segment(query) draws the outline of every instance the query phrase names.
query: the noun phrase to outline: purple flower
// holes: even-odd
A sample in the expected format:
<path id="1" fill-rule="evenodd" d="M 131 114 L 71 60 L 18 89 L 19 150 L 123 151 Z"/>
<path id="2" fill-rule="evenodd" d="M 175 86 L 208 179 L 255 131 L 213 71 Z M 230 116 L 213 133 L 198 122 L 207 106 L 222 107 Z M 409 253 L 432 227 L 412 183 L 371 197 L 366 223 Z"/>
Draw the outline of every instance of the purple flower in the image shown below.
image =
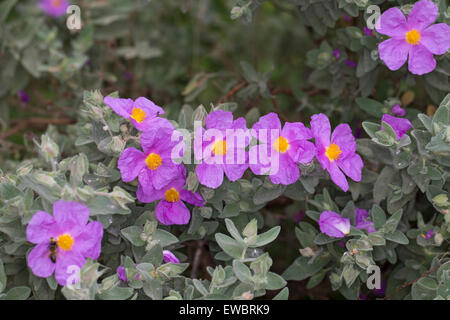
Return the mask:
<path id="1" fill-rule="evenodd" d="M 406 19 L 401 10 L 395 7 L 387 10 L 381 15 L 376 24 L 376 30 L 380 33 L 388 36 L 392 38 L 380 43 L 378 47 L 381 60 L 385 63 L 390 70 L 398 70 L 406 61 L 409 55 L 408 67 L 409 71 L 414 74 L 421 75 L 428 73 L 434 70 L 436 66 L 436 62 L 433 55 L 441 55 L 447 52 L 450 47 L 450 27 L 446 23 L 442 23 L 431 25 L 436 19 L 438 15 L 438 8 L 432 1 L 426 0 L 422 0 L 415 3 L 407 19 Z"/>
<path id="2" fill-rule="evenodd" d="M 96 259 L 99 257 L 101 249 L 101 240 L 103 236 L 103 228 L 101 223 L 95 221 L 88 223 L 90 211 L 87 206 L 74 202 L 68 202 L 60 200 L 53 204 L 53 216 L 46 212 L 39 211 L 33 216 L 28 225 L 26 231 L 26 235 L 29 242 L 37 244 L 31 251 L 28 256 L 28 265 L 32 271 L 36 276 L 46 278 L 51 276 L 55 271 L 55 279 L 60 285 L 66 286 L 68 278 L 73 274 L 72 266 L 76 266 L 81 269 L 85 262 L 86 258 Z"/>
<path id="3" fill-rule="evenodd" d="M 402 116 L 400 117 L 405 116 L 406 112 L 406 110 L 402 108 L 401 108 L 399 104 L 396 104 L 391 110 L 391 112 L 395 115 L 400 116 Z"/>
<path id="4" fill-rule="evenodd" d="M 127 278 L 125 268 L 123 266 L 119 266 L 116 270 L 117 275 L 120 280 L 124 282 L 127 282 Z"/>
<path id="5" fill-rule="evenodd" d="M 39 5 L 44 12 L 48 15 L 54 17 L 58 17 L 66 14 L 66 10 L 70 4 L 69 1 L 65 0 L 40 0 Z"/>
<path id="6" fill-rule="evenodd" d="M 434 237 L 435 234 L 433 229 L 430 229 L 426 234 L 422 234 L 422 237 L 425 239 L 429 239 L 433 237 Z"/>
<path id="7" fill-rule="evenodd" d="M 138 186 L 137 197 L 141 202 L 150 203 L 160 200 L 156 207 L 156 217 L 163 225 L 183 225 L 188 223 L 190 219 L 190 213 L 183 201 L 199 207 L 203 206 L 204 201 L 200 194 L 189 191 L 184 189 L 186 181 L 186 168 L 183 166 L 178 166 L 178 173 L 175 179 L 171 181 L 168 185 L 161 189 L 143 189 L 141 185 Z"/>
<path id="8" fill-rule="evenodd" d="M 167 250 L 163 250 L 163 256 L 164 262 L 168 263 L 172 263 L 177 264 L 181 262 L 179 260 L 171 251 Z"/>
<path id="9" fill-rule="evenodd" d="M 314 144 L 306 140 L 312 138 L 311 130 L 305 127 L 303 123 L 297 122 L 294 123 L 286 122 L 283 128 L 277 114 L 270 113 L 260 118 L 258 122 L 254 124 L 252 131 L 252 135 L 260 141 L 260 144 L 250 148 L 250 167 L 253 172 L 258 175 L 269 174 L 272 183 L 277 184 L 289 185 L 297 181 L 301 175 L 297 163 L 305 164 L 312 161 L 316 152 Z"/>
<path id="10" fill-rule="evenodd" d="M 366 27 L 363 27 L 363 29 L 364 33 L 368 36 L 373 36 L 373 31 L 370 29 Z"/>
<path id="11" fill-rule="evenodd" d="M 17 92 L 19 99 L 24 103 L 28 103 L 30 99 L 29 100 L 29 96 L 25 91 L 21 90 Z"/>
<path id="12" fill-rule="evenodd" d="M 333 51 L 333 54 L 336 60 L 338 60 L 340 58 L 341 54 L 341 53 L 340 49 L 337 49 Z"/>
<path id="13" fill-rule="evenodd" d="M 118 161 L 118 167 L 121 173 L 123 182 L 132 182 L 137 176 L 139 181 L 139 186 L 146 190 L 160 189 L 167 185 L 172 180 L 178 176 L 181 164 L 175 163 L 173 157 L 181 158 L 184 150 L 184 142 L 172 141 L 172 136 L 178 133 L 170 126 L 164 125 L 162 126 L 154 126 L 149 130 L 142 133 L 140 138 L 143 152 L 133 147 L 128 148 L 123 151 Z M 180 154 L 175 154 L 176 147 L 181 144 Z"/>
<path id="14" fill-rule="evenodd" d="M 342 238 L 350 232 L 350 219 L 341 217 L 338 213 L 330 211 L 323 211 L 321 214 L 318 222 L 320 227 L 321 232 L 331 237 L 335 237 Z"/>
<path id="15" fill-rule="evenodd" d="M 373 225 L 373 222 L 369 220 L 368 213 L 368 211 L 364 209 L 356 208 L 355 209 L 355 227 L 360 230 L 362 229 L 366 229 L 368 233 L 371 233 L 376 231 Z"/>
<path id="16" fill-rule="evenodd" d="M 407 119 L 394 117 L 388 114 L 384 114 L 382 117 L 382 121 L 385 122 L 391 126 L 395 132 L 397 140 L 401 139 L 412 126 L 410 121 Z M 380 129 L 383 130 L 383 128 Z"/>
<path id="17" fill-rule="evenodd" d="M 345 174 L 358 183 L 361 179 L 361 173 L 363 166 L 363 162 L 360 156 L 356 152 L 356 142 L 354 137 L 348 124 L 339 124 L 336 128 L 331 136 L 331 129 L 329 120 L 326 115 L 322 114 L 312 115 L 311 127 L 315 140 L 317 151 L 317 158 L 323 169 L 328 171 L 332 181 L 344 191 L 348 191 L 348 183 Z"/>
<path id="18" fill-rule="evenodd" d="M 104 98 L 104 103 L 110 107 L 114 112 L 126 119 L 129 119 L 136 128 L 141 131 L 146 131 L 157 125 L 164 125 L 173 127 L 167 119 L 156 117 L 161 114 L 164 114 L 164 110 L 160 107 L 156 105 L 151 101 L 144 97 L 139 97 L 134 101 L 130 99 L 113 98 L 108 96 Z"/>
<path id="19" fill-rule="evenodd" d="M 297 213 L 294 217 L 295 224 L 296 223 L 298 223 L 303 220 L 303 219 L 305 215 L 305 211 L 301 211 Z"/>
<path id="20" fill-rule="evenodd" d="M 376 296 L 381 297 L 385 296 L 386 295 L 387 285 L 387 281 L 386 279 L 382 279 L 380 287 L 380 289 L 374 289 L 373 291 Z"/>
<path id="21" fill-rule="evenodd" d="M 353 68 L 357 67 L 356 66 L 356 63 L 354 61 L 347 59 L 346 61 L 345 59 L 345 64 Z"/>
<path id="22" fill-rule="evenodd" d="M 196 172 L 200 183 L 211 188 L 216 188 L 221 185 L 225 174 L 230 181 L 235 181 L 241 178 L 248 167 L 248 154 L 245 150 L 249 143 L 248 131 L 245 119 L 241 117 L 233 121 L 233 112 L 218 110 L 209 114 L 206 119 L 206 131 L 202 128 L 196 131 L 196 138 L 194 144 L 195 155 L 196 159 L 202 161 L 196 168 Z"/>

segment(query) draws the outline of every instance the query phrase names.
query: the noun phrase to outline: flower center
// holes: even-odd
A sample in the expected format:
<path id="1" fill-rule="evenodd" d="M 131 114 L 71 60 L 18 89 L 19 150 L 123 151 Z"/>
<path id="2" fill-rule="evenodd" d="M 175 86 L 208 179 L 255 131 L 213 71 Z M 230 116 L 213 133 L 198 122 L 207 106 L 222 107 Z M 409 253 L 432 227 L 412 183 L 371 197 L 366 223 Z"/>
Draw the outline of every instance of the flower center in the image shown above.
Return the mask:
<path id="1" fill-rule="evenodd" d="M 222 140 L 219 140 L 215 142 L 212 148 L 214 155 L 222 156 L 226 154 L 227 152 L 227 146 L 226 141 Z"/>
<path id="2" fill-rule="evenodd" d="M 277 138 L 273 144 L 274 149 L 279 152 L 284 153 L 290 148 L 289 143 L 287 139 L 281 136 Z"/>
<path id="3" fill-rule="evenodd" d="M 150 153 L 147 157 L 145 161 L 149 169 L 154 170 L 155 170 L 162 165 L 162 160 L 160 155 L 154 153 Z"/>
<path id="4" fill-rule="evenodd" d="M 180 199 L 180 195 L 178 191 L 174 188 L 173 187 L 165 191 L 165 195 L 164 198 L 166 201 L 174 203 L 174 202 L 178 202 Z"/>
<path id="5" fill-rule="evenodd" d="M 51 3 L 52 6 L 55 7 L 60 7 L 62 3 L 62 1 L 60 0 L 52 0 Z"/>
<path id="6" fill-rule="evenodd" d="M 338 158 L 342 152 L 339 147 L 339 146 L 334 143 L 331 144 L 331 145 L 326 148 L 326 150 L 325 154 L 331 162 L 337 159 L 339 159 Z"/>
<path id="7" fill-rule="evenodd" d="M 416 45 L 420 42 L 421 36 L 418 30 L 412 29 L 406 33 L 406 40 L 409 44 Z"/>
<path id="8" fill-rule="evenodd" d="M 131 118 L 135 120 L 136 122 L 140 123 L 146 119 L 146 115 L 144 111 L 142 109 L 138 108 L 133 108 L 132 111 Z"/>
<path id="9" fill-rule="evenodd" d="M 58 247 L 65 251 L 71 250 L 72 246 L 73 246 L 74 240 L 69 234 L 65 233 L 57 238 L 57 243 Z"/>

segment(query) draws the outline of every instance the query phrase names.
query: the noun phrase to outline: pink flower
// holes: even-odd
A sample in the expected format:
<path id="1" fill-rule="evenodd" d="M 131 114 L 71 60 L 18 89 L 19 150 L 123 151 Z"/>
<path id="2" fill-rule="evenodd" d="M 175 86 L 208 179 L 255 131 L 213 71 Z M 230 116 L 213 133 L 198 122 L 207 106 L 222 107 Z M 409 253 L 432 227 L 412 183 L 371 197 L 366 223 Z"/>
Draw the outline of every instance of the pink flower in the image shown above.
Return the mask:
<path id="1" fill-rule="evenodd" d="M 389 9 L 382 14 L 376 24 L 376 30 L 380 33 L 392 38 L 384 41 L 379 44 L 379 50 L 380 58 L 387 66 L 391 70 L 398 70 L 406 61 L 409 55 L 408 69 L 412 74 L 422 75 L 428 73 L 434 70 L 436 66 L 436 62 L 433 55 L 441 55 L 447 52 L 450 47 L 450 27 L 446 23 L 442 23 L 431 25 L 436 19 L 438 15 L 438 8 L 432 1 L 426 0 L 421 0 L 416 3 L 412 9 L 407 20 L 400 9 L 394 7 Z"/>
<path id="2" fill-rule="evenodd" d="M 44 12 L 48 15 L 53 17 L 57 17 L 65 15 L 67 9 L 70 4 L 69 1 L 65 0 L 40 0 L 39 5 Z"/>
<path id="3" fill-rule="evenodd" d="M 321 232 L 331 237 L 335 237 L 342 238 L 349 233 L 351 227 L 349 218 L 344 218 L 335 212 L 329 211 L 323 211 L 320 216 L 319 221 L 318 221 Z"/>
<path id="4" fill-rule="evenodd" d="M 283 128 L 277 114 L 270 113 L 260 118 L 258 122 L 254 124 L 252 131 L 252 135 L 260 141 L 260 144 L 250 148 L 250 169 L 257 175 L 269 174 L 271 182 L 275 184 L 289 185 L 297 181 L 301 175 L 297 163 L 307 164 L 313 160 L 316 151 L 313 143 L 306 140 L 312 139 L 311 130 L 305 127 L 303 123 L 297 122 L 294 123 L 286 122 Z"/>
<path id="5" fill-rule="evenodd" d="M 408 119 L 402 118 L 393 117 L 393 116 L 386 114 L 385 113 L 382 117 L 382 121 L 385 122 L 391 126 L 395 132 L 397 140 L 401 139 L 412 126 L 410 121 Z M 383 130 L 383 128 L 380 129 Z"/>
<path id="6" fill-rule="evenodd" d="M 391 110 L 392 113 L 397 116 L 401 116 L 401 117 L 406 115 L 406 113 L 405 109 L 401 108 L 399 104 L 396 104 Z"/>
<path id="7" fill-rule="evenodd" d="M 170 251 L 168 250 L 163 250 L 163 258 L 164 262 L 168 263 L 172 263 L 176 264 L 180 263 L 179 259 Z"/>
<path id="8" fill-rule="evenodd" d="M 132 182 L 137 176 L 139 181 L 139 186 L 147 190 L 160 189 L 167 185 L 172 180 L 176 178 L 179 173 L 178 168 L 183 165 L 176 163 L 172 157 L 176 154 L 172 154 L 179 142 L 171 140 L 174 132 L 172 126 L 153 126 L 150 130 L 146 131 L 141 134 L 141 144 L 143 152 L 133 147 L 128 148 L 123 151 L 118 161 L 118 167 L 121 173 L 123 182 Z M 184 142 L 180 150 L 180 154 L 176 155 L 178 158 L 182 158 L 182 152 L 184 151 Z"/>
<path id="9" fill-rule="evenodd" d="M 141 185 L 138 186 L 137 195 L 138 199 L 142 202 L 149 203 L 160 200 L 156 207 L 156 217 L 163 225 L 183 225 L 188 223 L 190 219 L 190 213 L 184 202 L 186 202 L 199 207 L 203 206 L 204 201 L 201 195 L 184 189 L 186 181 L 186 169 L 183 165 L 178 168 L 178 173 L 175 178 L 167 185 L 161 189 L 143 189 Z"/>
<path id="10" fill-rule="evenodd" d="M 28 265 L 32 271 L 36 276 L 46 278 L 51 276 L 55 271 L 55 279 L 60 285 L 66 286 L 68 278 L 73 274 L 72 266 L 82 268 L 87 258 L 97 259 L 100 255 L 103 230 L 102 224 L 96 221 L 88 223 L 90 211 L 87 206 L 74 202 L 68 202 L 60 200 L 53 204 L 53 216 L 46 212 L 39 211 L 33 216 L 28 225 L 26 230 L 27 240 L 32 243 L 37 244 L 31 251 L 28 256 Z"/>
<path id="11" fill-rule="evenodd" d="M 230 181 L 235 181 L 241 178 L 248 167 L 248 154 L 245 150 L 249 143 L 248 132 L 245 119 L 241 117 L 233 121 L 233 112 L 218 110 L 209 114 L 206 119 L 206 132 L 202 127 L 194 134 L 197 142 L 200 135 L 202 137 L 201 144 L 195 142 L 194 146 L 196 160 L 203 160 L 196 168 L 196 172 L 200 183 L 211 188 L 218 188 L 222 183 L 225 174 Z"/>
<path id="12" fill-rule="evenodd" d="M 348 191 L 348 183 L 345 174 L 358 183 L 361 179 L 361 174 L 363 166 L 363 162 L 361 158 L 356 152 L 356 141 L 348 124 L 341 124 L 336 127 L 332 134 L 329 119 L 325 114 L 312 115 L 311 128 L 315 141 L 317 152 L 316 156 L 323 169 L 328 171 L 332 181 L 344 191 Z"/>
<path id="13" fill-rule="evenodd" d="M 161 114 L 164 114 L 164 110 L 145 97 L 140 97 L 134 101 L 131 99 L 114 98 L 108 96 L 104 98 L 104 103 L 110 107 L 115 113 L 127 119 L 129 119 L 136 128 L 141 131 L 146 131 L 157 125 L 161 125 L 173 127 L 173 125 L 166 119 L 157 117 Z"/>

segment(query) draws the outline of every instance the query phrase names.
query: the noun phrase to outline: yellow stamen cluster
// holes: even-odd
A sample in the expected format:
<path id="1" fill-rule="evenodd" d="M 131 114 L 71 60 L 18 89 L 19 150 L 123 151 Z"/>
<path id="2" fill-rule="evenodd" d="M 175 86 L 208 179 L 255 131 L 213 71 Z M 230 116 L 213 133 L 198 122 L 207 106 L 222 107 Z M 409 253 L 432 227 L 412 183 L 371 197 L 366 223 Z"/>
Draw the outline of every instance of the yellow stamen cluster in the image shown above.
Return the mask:
<path id="1" fill-rule="evenodd" d="M 339 158 L 339 157 L 342 152 L 339 147 L 339 146 L 334 143 L 331 144 L 331 145 L 326 148 L 326 150 L 325 154 L 328 158 L 330 161 L 334 161 Z"/>
<path id="2" fill-rule="evenodd" d="M 154 153 L 150 153 L 145 160 L 146 164 L 150 170 L 155 170 L 161 166 L 162 164 L 162 159 L 160 155 Z"/>
<path id="3" fill-rule="evenodd" d="M 171 188 L 167 190 L 166 189 L 164 199 L 167 201 L 172 203 L 177 202 L 180 200 L 180 194 L 175 188 Z"/>
<path id="4" fill-rule="evenodd" d="M 412 29 L 406 33 L 406 40 L 409 44 L 414 45 L 415 45 L 419 44 L 421 37 L 421 36 L 420 32 L 414 29 Z"/>
<path id="5" fill-rule="evenodd" d="M 273 144 L 274 149 L 279 152 L 284 153 L 288 150 L 290 146 L 288 140 L 285 138 L 281 136 L 277 138 Z"/>
<path id="6" fill-rule="evenodd" d="M 222 156 L 226 154 L 227 152 L 227 146 L 226 141 L 222 140 L 219 140 L 215 142 L 212 148 L 214 155 Z"/>
<path id="7" fill-rule="evenodd" d="M 131 118 L 135 120 L 136 122 L 140 123 L 146 119 L 146 115 L 145 111 L 139 108 L 133 108 L 132 111 Z"/>
<path id="8" fill-rule="evenodd" d="M 66 233 L 57 238 L 57 243 L 58 247 L 65 251 L 71 250 L 72 246 L 73 246 L 74 240 L 72 236 Z"/>

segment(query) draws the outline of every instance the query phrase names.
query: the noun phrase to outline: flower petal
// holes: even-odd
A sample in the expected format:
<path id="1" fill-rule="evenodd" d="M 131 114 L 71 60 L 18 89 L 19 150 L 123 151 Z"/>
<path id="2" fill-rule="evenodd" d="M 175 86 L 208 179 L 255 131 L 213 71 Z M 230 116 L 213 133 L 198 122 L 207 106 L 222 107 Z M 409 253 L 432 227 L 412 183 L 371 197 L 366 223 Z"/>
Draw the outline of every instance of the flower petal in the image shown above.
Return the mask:
<path id="1" fill-rule="evenodd" d="M 328 146 L 330 143 L 331 128 L 330 123 L 328 118 L 325 114 L 321 113 L 320 114 L 316 114 L 311 117 L 311 129 L 317 145 L 318 143 L 323 146 Z"/>
<path id="2" fill-rule="evenodd" d="M 140 202 L 147 203 L 151 203 L 164 198 L 164 195 L 165 189 L 157 190 L 153 188 L 147 189 L 146 189 L 140 184 L 139 183 L 138 188 L 136 194 L 137 198 Z"/>
<path id="3" fill-rule="evenodd" d="M 392 38 L 384 41 L 379 44 L 378 47 L 380 59 L 384 62 L 389 69 L 393 71 L 398 70 L 406 62 L 408 55 L 409 50 L 411 46 L 403 39 L 396 39 Z"/>
<path id="4" fill-rule="evenodd" d="M 306 128 L 304 124 L 300 122 L 290 123 L 291 122 L 286 122 L 282 130 L 281 135 L 286 138 L 289 142 L 297 140 L 307 140 L 313 138 L 311 130 L 308 128 Z"/>
<path id="5" fill-rule="evenodd" d="M 216 129 L 223 130 L 231 128 L 233 124 L 233 116 L 232 112 L 228 111 L 221 110 L 217 110 L 207 115 L 206 120 L 206 128 L 209 129 Z"/>
<path id="6" fill-rule="evenodd" d="M 131 113 L 134 101 L 132 99 L 128 99 L 114 98 L 108 96 L 104 98 L 104 103 L 110 107 L 114 112 L 123 117 L 127 119 L 130 118 Z"/>
<path id="7" fill-rule="evenodd" d="M 133 147 L 129 147 L 123 151 L 118 161 L 118 167 L 121 173 L 122 179 L 125 182 L 129 182 L 133 181 L 146 166 L 145 161 L 145 154 L 141 151 Z"/>
<path id="8" fill-rule="evenodd" d="M 86 260 L 79 252 L 73 250 L 69 251 L 58 253 L 58 257 L 56 261 L 55 278 L 58 283 L 62 286 L 70 285 L 70 284 L 74 285 L 75 283 L 79 281 L 79 272 L 83 266 Z"/>
<path id="9" fill-rule="evenodd" d="M 161 200 L 156 207 L 156 216 L 159 222 L 165 225 L 172 225 L 174 224 L 179 225 L 183 225 L 188 223 L 190 219 L 190 213 L 188 209 L 182 201 L 178 201 L 173 203 L 168 202 L 164 200 Z"/>
<path id="10" fill-rule="evenodd" d="M 82 233 L 77 236 L 74 242 L 76 246 L 77 251 L 81 253 L 84 257 L 89 258 L 96 259 L 99 257 L 101 250 L 101 242 L 103 235 L 103 227 L 101 223 L 96 221 L 88 223 Z"/>
<path id="11" fill-rule="evenodd" d="M 348 234 L 350 230 L 350 219 L 341 217 L 338 213 L 330 211 L 325 211 L 321 213 L 318 223 L 320 227 L 321 232 L 329 236 L 333 237 L 337 237 L 341 238 Z"/>
<path id="12" fill-rule="evenodd" d="M 57 224 L 53 216 L 46 212 L 38 211 L 31 219 L 27 227 L 26 232 L 27 240 L 32 243 L 39 244 L 44 242 L 48 243 L 51 237 L 56 237 L 58 232 Z"/>
<path id="13" fill-rule="evenodd" d="M 251 134 L 261 142 L 270 144 L 272 140 L 277 138 L 281 133 L 281 123 L 277 114 L 273 112 L 261 117 L 252 127 Z"/>
<path id="14" fill-rule="evenodd" d="M 50 254 L 49 250 L 48 243 L 39 244 L 32 249 L 28 256 L 28 265 L 32 271 L 36 276 L 46 278 L 52 275 L 55 269 L 55 263 L 52 262 L 49 256 Z"/>
<path id="15" fill-rule="evenodd" d="M 212 164 L 207 164 L 203 162 L 197 166 L 196 171 L 198 178 L 200 183 L 210 188 L 218 188 L 222 184 L 223 180 L 224 171 L 222 165 Z"/>
<path id="16" fill-rule="evenodd" d="M 90 210 L 87 206 L 73 201 L 68 202 L 61 200 L 59 200 L 54 203 L 53 208 L 53 215 L 57 223 L 60 232 L 69 232 L 71 236 L 75 236 L 80 233 L 89 220 Z"/>
<path id="17" fill-rule="evenodd" d="M 362 169 L 364 165 L 362 160 L 360 156 L 357 154 L 355 152 L 352 156 L 348 157 L 343 160 L 337 160 L 339 168 L 349 177 L 353 180 L 357 182 L 361 181 L 361 177 Z"/>
<path id="18" fill-rule="evenodd" d="M 380 16 L 375 25 L 376 31 L 382 34 L 392 37 L 400 38 L 404 38 L 405 35 L 408 30 L 408 25 L 407 25 L 405 16 L 399 8 L 394 7 L 387 10 Z"/>
<path id="19" fill-rule="evenodd" d="M 180 191 L 180 199 L 190 204 L 198 207 L 202 207 L 204 204 L 204 200 L 202 196 L 198 193 L 195 193 L 184 189 Z"/>
<path id="20" fill-rule="evenodd" d="M 444 54 L 449 50 L 450 46 L 450 26 L 445 23 L 441 23 L 430 26 L 422 32 L 421 37 L 420 43 L 425 47 L 432 53 L 436 55 L 440 55 Z"/>
<path id="21" fill-rule="evenodd" d="M 303 163 L 303 164 L 311 162 L 316 154 L 316 149 L 315 145 L 311 142 L 304 140 L 299 140 L 291 142 L 290 143 L 290 147 L 287 152 L 293 161 L 296 162 Z"/>
<path id="22" fill-rule="evenodd" d="M 328 171 L 330 175 L 331 180 L 339 187 L 345 192 L 349 191 L 348 190 L 348 184 L 347 180 L 345 176 L 339 168 L 336 162 L 331 162 L 328 166 Z"/>
<path id="23" fill-rule="evenodd" d="M 331 138 L 331 142 L 339 146 L 342 153 L 339 158 L 343 159 L 355 153 L 356 149 L 356 142 L 354 137 L 352 134 L 352 130 L 348 124 L 339 124 L 334 130 Z"/>
<path id="24" fill-rule="evenodd" d="M 286 154 L 279 154 L 279 166 L 278 170 L 272 170 L 270 174 L 270 179 L 272 183 L 277 184 L 288 185 L 292 184 L 298 180 L 300 176 L 300 171 L 296 163 Z"/>
<path id="25" fill-rule="evenodd" d="M 411 47 L 409 54 L 409 59 L 408 68 L 410 72 L 417 75 L 421 75 L 432 72 L 436 66 L 436 62 L 433 55 L 425 46 L 420 44 Z"/>
<path id="26" fill-rule="evenodd" d="M 437 19 L 438 13 L 438 8 L 432 1 L 426 0 L 422 0 L 417 2 L 416 2 L 414 6 L 410 12 L 408 18 L 408 23 L 409 27 L 420 31 L 424 29 L 431 24 Z"/>

